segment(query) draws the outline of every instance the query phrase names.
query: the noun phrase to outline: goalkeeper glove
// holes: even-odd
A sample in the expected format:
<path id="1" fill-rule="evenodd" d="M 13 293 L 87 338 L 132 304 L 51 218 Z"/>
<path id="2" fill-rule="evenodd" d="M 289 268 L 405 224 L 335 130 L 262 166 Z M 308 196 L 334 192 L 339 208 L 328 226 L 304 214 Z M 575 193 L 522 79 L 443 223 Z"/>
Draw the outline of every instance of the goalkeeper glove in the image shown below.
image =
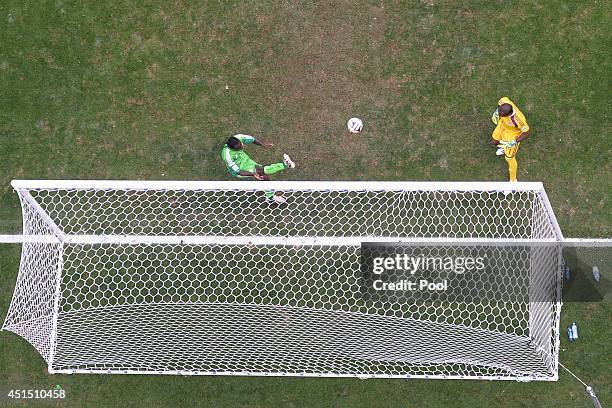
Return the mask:
<path id="1" fill-rule="evenodd" d="M 506 149 L 512 148 L 513 147 L 517 145 L 517 142 L 514 140 L 510 141 L 502 141 L 498 144 L 501 146 Z"/>
<path id="2" fill-rule="evenodd" d="M 498 109 L 496 109 L 491 118 L 492 122 L 496 125 L 498 124 L 499 120 L 499 114 Z"/>

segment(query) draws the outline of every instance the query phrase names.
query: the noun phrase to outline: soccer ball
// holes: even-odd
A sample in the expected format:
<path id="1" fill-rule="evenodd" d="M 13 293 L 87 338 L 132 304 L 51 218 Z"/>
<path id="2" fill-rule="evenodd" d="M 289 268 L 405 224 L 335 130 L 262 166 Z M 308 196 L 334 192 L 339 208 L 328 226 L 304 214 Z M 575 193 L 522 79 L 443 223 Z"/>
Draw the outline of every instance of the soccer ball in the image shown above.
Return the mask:
<path id="1" fill-rule="evenodd" d="M 347 123 L 348 130 L 352 133 L 358 133 L 362 131 L 363 125 L 361 119 L 354 117 L 355 118 L 350 118 Z"/>

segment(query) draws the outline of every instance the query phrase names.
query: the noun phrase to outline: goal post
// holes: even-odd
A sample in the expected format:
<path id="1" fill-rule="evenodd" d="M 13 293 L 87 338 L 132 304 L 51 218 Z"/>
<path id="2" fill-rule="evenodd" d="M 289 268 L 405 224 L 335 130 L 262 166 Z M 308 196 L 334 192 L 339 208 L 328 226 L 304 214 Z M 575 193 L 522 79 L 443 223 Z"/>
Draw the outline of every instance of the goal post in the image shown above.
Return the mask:
<path id="1" fill-rule="evenodd" d="M 561 303 L 561 232 L 541 183 L 471 182 L 233 182 L 16 180 L 11 183 L 20 197 L 23 218 L 22 255 L 16 286 L 3 328 L 19 335 L 35 346 L 48 364 L 49 373 L 141 373 L 199 375 L 232 375 L 472 379 L 553 380 L 558 379 L 559 319 Z M 380 273 L 378 260 L 402 258 L 429 265 L 411 270 L 398 266 Z M 482 260 L 482 269 L 468 267 L 469 260 Z M 283 200 L 271 199 L 276 192 Z"/>

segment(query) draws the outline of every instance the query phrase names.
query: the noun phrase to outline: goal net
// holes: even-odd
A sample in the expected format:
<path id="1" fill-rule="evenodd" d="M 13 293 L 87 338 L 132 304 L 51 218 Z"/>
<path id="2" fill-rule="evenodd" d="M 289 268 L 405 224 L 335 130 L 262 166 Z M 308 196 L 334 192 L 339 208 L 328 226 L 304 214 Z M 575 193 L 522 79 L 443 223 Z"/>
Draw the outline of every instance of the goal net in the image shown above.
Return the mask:
<path id="1" fill-rule="evenodd" d="M 12 181 L 23 206 L 22 256 L 15 290 L 3 328 L 28 340 L 46 360 L 50 373 L 126 373 L 317 376 L 343 377 L 454 378 L 556 380 L 558 375 L 559 317 L 561 304 L 560 231 L 541 183 L 369 182 L 214 182 Z M 419 271 L 398 265 L 377 272 L 380 260 L 422 260 Z M 484 268 L 469 268 L 468 258 Z"/>

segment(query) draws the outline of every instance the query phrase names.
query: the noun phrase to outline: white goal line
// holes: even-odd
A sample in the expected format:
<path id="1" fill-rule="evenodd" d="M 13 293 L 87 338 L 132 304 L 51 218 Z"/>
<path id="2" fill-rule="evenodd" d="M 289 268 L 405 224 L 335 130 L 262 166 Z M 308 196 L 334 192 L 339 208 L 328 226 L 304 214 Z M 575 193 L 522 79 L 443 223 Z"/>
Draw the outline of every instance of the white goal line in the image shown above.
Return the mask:
<path id="1" fill-rule="evenodd" d="M 552 239 L 462 238 L 386 237 L 375 237 L 359 236 L 337 237 L 295 236 L 289 237 L 253 236 L 152 236 L 130 235 L 66 235 L 61 239 L 52 235 L 0 235 L 0 243 L 27 243 L 102 244 L 135 245 L 233 245 L 260 246 L 265 245 L 282 246 L 359 246 L 364 243 L 399 244 L 418 244 L 443 245 L 447 244 L 460 245 L 496 245 L 500 246 L 519 245 L 558 244 L 558 240 Z"/>
<path id="2" fill-rule="evenodd" d="M 562 246 L 575 247 L 612 247 L 612 238 L 565 238 L 561 243 Z"/>
<path id="3" fill-rule="evenodd" d="M 61 239 L 53 235 L 0 235 L 0 243 L 22 243 L 107 244 L 132 245 L 182 245 L 234 245 L 259 246 L 263 245 L 284 246 L 359 246 L 363 243 L 400 244 L 421 244 L 490 245 L 502 246 L 517 245 L 557 244 L 564 247 L 612 247 L 612 239 L 568 238 L 561 241 L 554 239 L 464 238 L 396 237 L 378 237 L 358 236 L 336 237 L 310 236 L 277 237 L 267 236 L 154 236 L 132 235 L 66 235 Z"/>

